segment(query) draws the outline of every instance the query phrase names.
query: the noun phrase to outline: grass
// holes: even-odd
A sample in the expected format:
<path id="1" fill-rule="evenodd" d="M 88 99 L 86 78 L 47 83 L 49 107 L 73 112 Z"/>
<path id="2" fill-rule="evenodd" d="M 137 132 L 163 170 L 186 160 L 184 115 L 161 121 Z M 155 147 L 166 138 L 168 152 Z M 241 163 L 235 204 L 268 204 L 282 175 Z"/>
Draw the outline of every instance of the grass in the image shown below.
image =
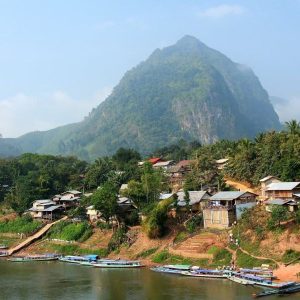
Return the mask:
<path id="1" fill-rule="evenodd" d="M 153 256 L 152 261 L 156 263 L 173 264 L 181 264 L 194 265 L 198 265 L 204 267 L 208 266 L 210 264 L 209 263 L 208 259 L 194 259 L 188 258 L 178 255 L 174 255 L 170 253 L 166 250 L 164 250 L 158 253 Z"/>
<path id="2" fill-rule="evenodd" d="M 263 264 L 267 264 L 274 267 L 275 265 L 273 261 L 269 260 L 258 259 L 244 253 L 240 250 L 237 250 L 237 264 L 239 267 L 248 268 L 259 267 Z"/>
<path id="3" fill-rule="evenodd" d="M 15 219 L 3 222 L 0 223 L 0 233 L 16 233 L 25 234 L 27 235 L 32 233 L 36 231 L 41 227 L 42 227 L 42 223 L 40 221 L 34 220 L 31 217 L 27 216 L 23 216 Z"/>
<path id="4" fill-rule="evenodd" d="M 0 245 L 6 245 L 7 247 L 11 247 L 16 245 L 22 242 L 25 239 L 20 239 L 20 236 L 17 236 L 17 234 L 12 234 L 12 236 L 8 236 L 4 234 L 0 234 Z"/>
<path id="5" fill-rule="evenodd" d="M 86 222 L 76 223 L 71 223 L 67 221 L 63 221 L 65 222 L 60 222 L 55 225 L 51 228 L 49 233 L 49 237 L 55 239 L 59 239 L 69 241 L 77 241 L 82 242 L 89 238 L 92 234 L 92 229 L 90 225 Z"/>
<path id="6" fill-rule="evenodd" d="M 157 251 L 158 247 L 153 247 L 155 248 L 152 248 L 145 250 L 141 252 L 136 255 L 136 258 L 144 258 L 148 257 L 153 254 Z"/>
<path id="7" fill-rule="evenodd" d="M 185 240 L 189 235 L 187 232 L 181 231 L 183 232 L 179 232 L 174 239 L 174 243 L 179 243 Z"/>
<path id="8" fill-rule="evenodd" d="M 107 249 L 102 248 L 98 249 L 92 249 L 82 248 L 78 245 L 66 245 L 56 244 L 49 242 L 45 242 L 42 247 L 38 250 L 41 252 L 53 252 L 64 255 L 82 255 L 95 254 L 100 256 L 101 257 L 105 257 L 107 254 Z"/>
<path id="9" fill-rule="evenodd" d="M 226 266 L 230 265 L 232 259 L 232 255 L 227 249 L 221 248 L 218 247 L 213 245 L 213 247 L 212 245 L 206 253 L 213 254 L 213 262 L 212 260 L 211 266 Z"/>
<path id="10" fill-rule="evenodd" d="M 290 249 L 288 250 L 286 250 L 282 257 L 282 261 L 285 263 L 289 263 L 295 261 L 300 260 L 300 252 Z"/>

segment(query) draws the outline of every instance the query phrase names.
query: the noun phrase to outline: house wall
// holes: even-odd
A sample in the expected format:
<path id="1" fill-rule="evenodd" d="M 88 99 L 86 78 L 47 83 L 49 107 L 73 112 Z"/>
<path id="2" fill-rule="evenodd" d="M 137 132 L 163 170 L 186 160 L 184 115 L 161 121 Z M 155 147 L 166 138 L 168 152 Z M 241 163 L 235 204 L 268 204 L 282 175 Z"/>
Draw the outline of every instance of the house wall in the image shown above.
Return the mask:
<path id="1" fill-rule="evenodd" d="M 211 228 L 224 229 L 230 227 L 236 220 L 235 214 L 234 210 L 229 210 L 221 208 L 207 208 L 203 210 L 204 228 Z"/>
<path id="2" fill-rule="evenodd" d="M 266 195 L 268 199 L 278 199 L 276 198 L 285 199 L 293 199 L 293 195 L 294 191 L 266 191 Z"/>
<path id="3" fill-rule="evenodd" d="M 261 196 L 263 200 L 265 200 L 267 196 L 266 195 L 266 190 L 268 185 L 272 183 L 276 183 L 281 182 L 279 179 L 275 178 L 272 178 L 264 182 L 261 182 Z"/>

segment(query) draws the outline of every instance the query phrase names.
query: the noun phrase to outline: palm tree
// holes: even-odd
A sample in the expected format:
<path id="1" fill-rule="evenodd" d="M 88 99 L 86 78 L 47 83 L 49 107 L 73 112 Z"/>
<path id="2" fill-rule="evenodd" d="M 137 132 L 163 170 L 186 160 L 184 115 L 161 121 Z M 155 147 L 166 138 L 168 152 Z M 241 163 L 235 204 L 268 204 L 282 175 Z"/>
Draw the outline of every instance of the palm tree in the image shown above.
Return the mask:
<path id="1" fill-rule="evenodd" d="M 289 133 L 293 135 L 300 134 L 300 124 L 297 120 L 293 119 L 293 120 L 286 122 L 285 121 L 285 125 Z"/>

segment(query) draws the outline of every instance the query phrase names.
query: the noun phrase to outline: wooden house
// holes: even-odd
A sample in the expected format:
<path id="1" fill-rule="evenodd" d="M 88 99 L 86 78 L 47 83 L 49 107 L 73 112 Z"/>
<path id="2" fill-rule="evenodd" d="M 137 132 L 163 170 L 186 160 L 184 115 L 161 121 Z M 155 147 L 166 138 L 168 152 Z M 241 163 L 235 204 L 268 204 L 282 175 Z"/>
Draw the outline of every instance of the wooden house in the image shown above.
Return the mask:
<path id="1" fill-rule="evenodd" d="M 222 229 L 230 227 L 233 223 L 239 219 L 244 209 L 253 207 L 256 203 L 256 199 L 257 195 L 246 191 L 222 191 L 224 192 L 219 192 L 210 198 L 207 205 L 203 210 L 204 228 L 215 228 Z"/>
<path id="2" fill-rule="evenodd" d="M 182 160 L 175 165 L 169 168 L 168 170 L 169 176 L 170 174 L 169 181 L 174 190 L 178 190 L 179 189 L 183 186 L 186 176 L 191 170 L 193 162 L 192 160 Z"/>
<path id="3" fill-rule="evenodd" d="M 211 195 L 206 191 L 188 191 L 189 199 L 189 206 L 191 211 L 195 213 L 202 211 L 202 210 L 207 204 L 211 197 Z M 185 198 L 185 193 L 182 191 L 180 191 L 176 193 L 177 197 L 177 206 L 186 210 L 186 206 L 187 206 Z"/>
<path id="4" fill-rule="evenodd" d="M 56 204 L 61 205 L 62 205 L 65 210 L 75 207 L 79 204 L 80 198 L 82 194 L 81 192 L 74 190 L 70 190 L 72 191 L 67 191 L 63 193 L 60 195 L 55 195 L 52 199 Z"/>
<path id="5" fill-rule="evenodd" d="M 268 185 L 267 186 L 265 191 L 265 195 L 268 200 L 277 199 L 290 200 L 295 199 L 296 196 L 297 198 L 297 194 L 300 194 L 300 182 L 275 182 Z"/>
<path id="6" fill-rule="evenodd" d="M 266 192 L 268 185 L 273 184 L 271 183 L 275 183 L 282 182 L 276 177 L 271 175 L 266 177 L 265 177 L 260 180 L 261 186 L 261 199 L 264 200 L 268 197 L 266 197 Z"/>
<path id="7" fill-rule="evenodd" d="M 268 200 L 264 202 L 265 204 L 266 211 L 271 212 L 275 206 L 281 206 L 286 207 L 289 212 L 293 212 L 297 210 L 298 208 L 298 202 L 294 200 L 272 199 L 274 200 Z"/>
<path id="8" fill-rule="evenodd" d="M 57 204 L 53 201 L 49 199 L 45 199 L 47 200 L 37 200 L 33 202 L 33 206 L 28 211 L 28 212 L 33 218 L 44 219 L 52 220 L 56 218 L 60 215 L 63 210 L 62 206 Z"/>

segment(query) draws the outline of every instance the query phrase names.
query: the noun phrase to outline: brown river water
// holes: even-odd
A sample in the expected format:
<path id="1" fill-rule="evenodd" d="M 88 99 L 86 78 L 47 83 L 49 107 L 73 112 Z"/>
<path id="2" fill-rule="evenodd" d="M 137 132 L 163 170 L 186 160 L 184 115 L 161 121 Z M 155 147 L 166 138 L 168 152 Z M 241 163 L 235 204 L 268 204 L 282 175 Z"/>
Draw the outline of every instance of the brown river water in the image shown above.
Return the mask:
<path id="1" fill-rule="evenodd" d="M 74 300 L 80 299 L 87 300 L 91 299 L 112 300 L 120 300 L 124 299 L 137 300 L 147 299 L 152 300 L 187 299 L 208 300 L 240 300 L 253 299 L 251 295 L 261 289 L 237 284 L 228 280 L 192 278 L 188 277 L 156 273 L 148 269 L 101 269 L 58 262 L 38 262 L 16 263 L 0 260 L 0 300 L 13 299 L 28 299 L 33 300 L 37 299 Z M 300 300 L 300 293 L 284 297 L 272 296 L 261 299 L 272 300 L 277 299 Z"/>

